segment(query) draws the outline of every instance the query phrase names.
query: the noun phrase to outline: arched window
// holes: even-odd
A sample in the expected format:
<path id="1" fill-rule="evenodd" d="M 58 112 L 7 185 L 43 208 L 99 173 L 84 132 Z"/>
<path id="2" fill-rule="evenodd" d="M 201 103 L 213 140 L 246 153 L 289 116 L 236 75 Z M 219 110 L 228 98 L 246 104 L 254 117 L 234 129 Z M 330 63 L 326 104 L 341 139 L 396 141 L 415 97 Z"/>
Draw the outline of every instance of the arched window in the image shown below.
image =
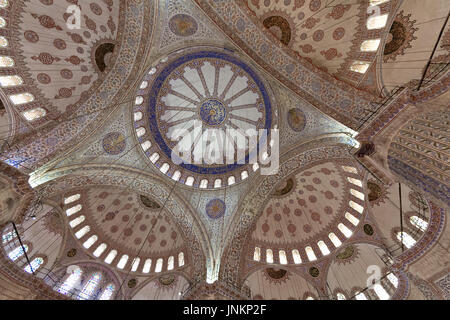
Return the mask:
<path id="1" fill-rule="evenodd" d="M 364 194 L 356 190 L 352 189 L 350 189 L 350 193 L 354 196 L 360 199 L 360 200 L 364 200 Z"/>
<path id="2" fill-rule="evenodd" d="M 20 76 L 14 75 L 11 75 L 7 76 L 0 76 L 0 86 L 5 87 L 10 87 L 19 85 L 23 84 L 23 80 Z"/>
<path id="3" fill-rule="evenodd" d="M 155 153 L 152 154 L 150 158 L 150 161 L 153 163 L 155 163 L 159 160 L 160 156 L 159 154 L 155 152 Z"/>
<path id="4" fill-rule="evenodd" d="M 174 172 L 172 176 L 172 179 L 176 181 L 177 181 L 179 180 L 181 176 L 181 172 L 177 170 L 177 171 Z"/>
<path id="5" fill-rule="evenodd" d="M 108 284 L 102 293 L 98 300 L 110 300 L 113 295 L 115 290 L 115 286 L 112 284 Z"/>
<path id="6" fill-rule="evenodd" d="M 368 300 L 366 295 L 364 293 L 360 292 L 359 294 L 358 292 L 355 296 L 356 300 Z"/>
<path id="7" fill-rule="evenodd" d="M 422 231 L 424 231 L 426 230 L 428 226 L 428 222 L 419 217 L 414 215 L 415 216 L 411 216 L 410 219 L 411 224 L 413 225 Z"/>
<path id="8" fill-rule="evenodd" d="M 76 194 L 65 198 L 64 200 L 64 204 L 68 204 L 76 201 L 80 199 L 80 194 Z"/>
<path id="9" fill-rule="evenodd" d="M 302 261 L 299 251 L 297 249 L 293 249 L 295 250 L 292 250 L 292 254 L 293 258 L 295 264 L 301 264 L 302 262 Z"/>
<path id="10" fill-rule="evenodd" d="M 103 243 L 97 247 L 93 254 L 94 254 L 94 256 L 98 257 L 106 250 L 107 246 L 105 243 Z"/>
<path id="11" fill-rule="evenodd" d="M 363 213 L 364 208 L 360 205 L 352 201 L 349 201 L 349 203 L 350 207 L 351 207 L 355 210 L 360 213 Z"/>
<path id="12" fill-rule="evenodd" d="M 185 184 L 189 186 L 193 186 L 194 181 L 195 181 L 194 177 L 190 176 L 188 177 L 187 178 L 185 182 Z"/>
<path id="13" fill-rule="evenodd" d="M 158 273 L 162 271 L 163 261 L 163 259 L 161 258 L 159 258 L 156 263 L 155 270 L 156 273 Z"/>
<path id="14" fill-rule="evenodd" d="M 356 168 L 354 167 L 347 166 L 343 166 L 341 167 L 345 170 L 344 171 L 351 173 L 358 174 L 358 172 Z"/>
<path id="15" fill-rule="evenodd" d="M 168 265 L 167 270 L 173 270 L 174 268 L 174 257 L 172 256 L 170 256 L 168 260 Z"/>
<path id="16" fill-rule="evenodd" d="M 23 93 L 9 96 L 10 99 L 13 104 L 18 105 L 19 105 L 32 102 L 35 99 L 33 95 L 32 94 L 27 92 L 28 93 Z"/>
<path id="17" fill-rule="evenodd" d="M 144 265 L 143 269 L 143 273 L 149 273 L 151 268 L 152 261 L 151 259 L 147 259 Z"/>
<path id="18" fill-rule="evenodd" d="M 16 237 L 17 235 L 15 231 L 13 230 L 11 231 L 10 231 L 2 235 L 2 243 L 4 244 L 10 241 Z"/>
<path id="19" fill-rule="evenodd" d="M 180 267 L 184 266 L 185 262 L 184 257 L 184 253 L 182 252 L 180 252 L 178 258 L 178 266 Z"/>
<path id="20" fill-rule="evenodd" d="M 351 183 L 356 185 L 360 187 L 362 187 L 362 183 L 361 180 L 349 177 L 347 177 L 347 180 Z"/>
<path id="21" fill-rule="evenodd" d="M 136 129 L 136 133 L 138 137 L 139 137 L 143 136 L 146 132 L 145 128 L 143 127 L 138 127 L 140 128 Z"/>
<path id="22" fill-rule="evenodd" d="M 85 300 L 92 299 L 96 289 L 98 286 L 100 282 L 102 277 L 101 273 L 97 272 L 90 277 L 90 278 L 84 286 L 78 298 L 81 300 Z"/>
<path id="23" fill-rule="evenodd" d="M 269 263 L 273 263 L 273 253 L 271 249 L 267 249 L 266 252 L 266 262 Z"/>
<path id="24" fill-rule="evenodd" d="M 7 56 L 0 56 L 0 67 L 13 67 L 14 65 L 14 61 L 11 57 Z"/>
<path id="25" fill-rule="evenodd" d="M 318 242 L 318 246 L 324 256 L 330 254 L 330 252 L 325 242 L 321 240 L 321 241 Z"/>
<path id="26" fill-rule="evenodd" d="M 117 254 L 117 251 L 116 250 L 112 250 L 107 256 L 104 261 L 106 262 L 104 263 L 111 264 L 112 262 L 115 258 Z"/>
<path id="27" fill-rule="evenodd" d="M 389 273 L 387 276 L 387 278 L 396 289 L 398 286 L 398 279 L 393 273 Z"/>
<path id="28" fill-rule="evenodd" d="M 253 259 L 255 260 L 253 261 L 260 261 L 261 257 L 261 251 L 259 247 L 255 247 L 254 255 Z"/>
<path id="29" fill-rule="evenodd" d="M 378 29 L 382 28 L 386 25 L 388 17 L 388 14 L 385 14 L 381 15 L 374 15 L 368 18 L 367 21 L 367 25 L 366 25 L 368 30 Z"/>
<path id="30" fill-rule="evenodd" d="M 73 288 L 80 280 L 81 278 L 82 272 L 81 268 L 77 267 L 67 278 L 57 291 L 63 294 L 68 294 Z"/>
<path id="31" fill-rule="evenodd" d="M 137 96 L 135 102 L 136 105 L 141 105 L 143 103 L 144 99 L 142 96 Z"/>
<path id="32" fill-rule="evenodd" d="M 8 41 L 4 36 L 0 36 L 0 47 L 6 47 L 10 44 L 8 44 Z"/>
<path id="33" fill-rule="evenodd" d="M 39 108 L 33 108 L 33 109 L 22 112 L 22 114 L 27 121 L 33 121 L 43 117 L 46 115 L 46 110 L 42 108 L 38 107 Z"/>
<path id="34" fill-rule="evenodd" d="M 280 250 L 279 253 L 279 258 L 280 264 L 287 264 L 287 259 L 286 254 L 284 250 Z"/>
<path id="35" fill-rule="evenodd" d="M 145 142 L 141 144 L 142 149 L 143 147 L 144 152 L 148 150 L 152 145 L 150 141 L 146 140 L 148 141 L 145 141 Z"/>
<path id="36" fill-rule="evenodd" d="M 127 255 L 123 255 L 119 261 L 119 264 L 118 262 L 117 266 L 119 269 L 123 269 L 125 266 L 129 258 L 129 256 Z"/>
<path id="37" fill-rule="evenodd" d="M 399 232 L 398 231 L 397 236 L 398 241 L 403 242 L 403 243 L 408 249 L 415 245 L 416 242 L 417 241 L 413 239 L 408 233 L 404 232 Z"/>
<path id="38" fill-rule="evenodd" d="M 347 300 L 347 299 L 343 293 L 338 292 L 336 295 L 338 301 L 339 300 Z"/>
<path id="39" fill-rule="evenodd" d="M 359 219 L 358 219 L 348 212 L 345 213 L 345 218 L 355 226 L 357 226 L 359 223 Z"/>
<path id="40" fill-rule="evenodd" d="M 30 264 L 26 264 L 28 265 L 23 269 L 28 273 L 31 273 L 35 271 L 40 268 L 40 266 L 44 263 L 44 259 L 40 257 L 38 257 L 32 260 Z M 31 268 L 30 266 L 31 263 Z"/>
<path id="41" fill-rule="evenodd" d="M 148 81 L 143 81 L 140 86 L 140 89 L 146 89 L 148 86 Z"/>
<path id="42" fill-rule="evenodd" d="M 333 233 L 330 233 L 329 236 L 330 239 L 333 244 L 336 248 L 342 245 L 342 243 L 338 237 Z"/>
<path id="43" fill-rule="evenodd" d="M 132 272 L 136 272 L 139 266 L 140 262 L 140 258 L 137 258 L 133 259 L 132 265 L 132 269 L 131 270 Z"/>
<path id="44" fill-rule="evenodd" d="M 71 228 L 75 228 L 77 226 L 81 223 L 85 221 L 85 216 L 83 215 L 81 216 L 80 216 L 71 221 L 69 224 L 71 227 Z"/>
<path id="45" fill-rule="evenodd" d="M 208 180 L 206 179 L 202 179 L 204 180 L 201 180 L 199 187 L 200 188 L 207 188 L 208 184 Z"/>
<path id="46" fill-rule="evenodd" d="M 390 296 L 389 295 L 383 287 L 378 283 L 373 286 L 373 289 L 380 300 L 389 300 Z"/>
<path id="47" fill-rule="evenodd" d="M 313 261 L 317 260 L 317 258 L 315 254 L 313 249 L 309 246 L 308 245 L 305 249 L 305 251 L 309 260 L 309 261 Z"/>
<path id="48" fill-rule="evenodd" d="M 70 216 L 76 213 L 77 212 L 78 212 L 82 209 L 82 205 L 80 204 L 77 205 L 66 210 L 66 215 L 69 216 Z"/>
<path id="49" fill-rule="evenodd" d="M 380 44 L 381 39 L 370 39 L 363 41 L 360 48 L 362 52 L 372 52 L 377 51 L 378 48 Z"/>
<path id="50" fill-rule="evenodd" d="M 98 239 L 97 235 L 94 235 L 89 238 L 89 239 L 84 242 L 83 246 L 87 249 L 89 249 Z"/>
<path id="51" fill-rule="evenodd" d="M 88 226 L 84 226 L 84 227 L 75 233 L 76 238 L 79 239 L 80 239 L 84 236 L 90 231 L 90 227 Z"/>
<path id="52" fill-rule="evenodd" d="M 135 112 L 134 115 L 134 121 L 138 121 L 142 119 L 143 117 L 143 116 L 142 112 Z"/>
<path id="53" fill-rule="evenodd" d="M 22 249 L 22 246 L 16 248 L 8 254 L 8 256 L 12 261 L 16 261 L 16 260 L 24 255 L 25 252 L 27 252 L 28 252 L 28 246 L 25 244 L 24 244 Z M 23 247 L 25 250 L 25 251 L 24 253 Z"/>
<path id="54" fill-rule="evenodd" d="M 343 233 L 346 238 L 350 238 L 352 234 L 352 231 L 347 228 L 344 224 L 340 223 L 339 225 L 338 223 L 338 229 Z"/>

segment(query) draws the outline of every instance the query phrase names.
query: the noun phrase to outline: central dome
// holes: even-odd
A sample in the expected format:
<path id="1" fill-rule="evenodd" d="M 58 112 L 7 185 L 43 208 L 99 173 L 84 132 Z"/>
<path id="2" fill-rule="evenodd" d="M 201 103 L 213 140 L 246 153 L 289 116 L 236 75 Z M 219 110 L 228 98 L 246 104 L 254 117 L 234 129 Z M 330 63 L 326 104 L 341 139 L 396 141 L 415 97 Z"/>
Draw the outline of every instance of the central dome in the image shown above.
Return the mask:
<path id="1" fill-rule="evenodd" d="M 251 67 L 237 57 L 227 52 L 205 50 L 181 54 L 174 54 L 164 59 L 146 75 L 136 100 L 135 125 L 138 137 L 148 157 L 165 174 L 188 185 L 203 188 L 218 188 L 235 183 L 248 177 L 250 173 L 257 170 L 259 166 L 252 161 L 259 150 L 265 150 L 273 123 L 273 116 L 270 98 L 265 84 Z M 258 136 L 256 145 L 249 143 L 249 132 L 258 133 L 262 129 L 267 129 L 268 136 Z"/>

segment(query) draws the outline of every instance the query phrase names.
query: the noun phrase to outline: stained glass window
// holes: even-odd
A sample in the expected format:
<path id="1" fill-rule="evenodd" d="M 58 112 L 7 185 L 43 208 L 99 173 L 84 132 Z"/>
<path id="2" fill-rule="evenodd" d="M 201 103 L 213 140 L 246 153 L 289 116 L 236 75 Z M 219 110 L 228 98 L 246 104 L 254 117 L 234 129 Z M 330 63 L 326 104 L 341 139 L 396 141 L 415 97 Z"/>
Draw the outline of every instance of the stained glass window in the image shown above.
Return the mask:
<path id="1" fill-rule="evenodd" d="M 99 284 L 102 278 L 102 277 L 101 273 L 97 272 L 90 277 L 90 278 L 84 286 L 78 298 L 81 300 L 85 300 L 92 299 L 95 293 L 95 291 Z"/>
<path id="2" fill-rule="evenodd" d="M 273 263 L 273 253 L 271 249 L 267 249 L 266 252 L 266 262 L 269 263 Z"/>
<path id="3" fill-rule="evenodd" d="M 108 284 L 106 288 L 104 290 L 99 298 L 99 300 L 110 300 L 112 296 L 113 295 L 115 290 L 115 286 L 112 284 Z"/>
<path id="4" fill-rule="evenodd" d="M 13 229 L 13 231 L 10 231 L 2 235 L 2 242 L 5 243 L 9 242 L 10 241 L 14 238 L 16 237 L 16 233 Z"/>
<path id="5" fill-rule="evenodd" d="M 387 276 L 387 278 L 396 289 L 398 286 L 398 279 L 393 273 L 389 273 Z"/>
<path id="6" fill-rule="evenodd" d="M 254 260 L 256 261 L 260 261 L 261 256 L 261 252 L 259 247 L 255 247 L 254 256 Z"/>
<path id="7" fill-rule="evenodd" d="M 424 231 L 426 230 L 428 226 L 428 222 L 427 222 L 421 218 L 420 218 L 417 216 L 411 216 L 410 220 L 411 224 L 412 224 L 416 227 L 422 231 Z"/>
<path id="8" fill-rule="evenodd" d="M 167 269 L 169 270 L 173 270 L 174 268 L 174 257 L 172 256 L 170 256 L 168 260 L 168 265 Z"/>
<path id="9" fill-rule="evenodd" d="M 383 287 L 379 284 L 375 284 L 373 287 L 373 289 L 381 301 L 382 300 L 389 300 L 389 295 Z"/>
<path id="10" fill-rule="evenodd" d="M 23 248 L 25 248 L 25 252 L 28 252 L 28 246 L 25 244 L 22 249 L 22 246 L 18 247 L 12 251 L 8 254 L 9 258 L 13 261 L 17 260 L 19 258 L 24 255 L 24 251 Z"/>
<path id="11" fill-rule="evenodd" d="M 76 268 L 69 276 L 60 287 L 57 291 L 63 294 L 68 294 L 80 280 L 81 278 L 82 272 L 81 268 Z"/>
<path id="12" fill-rule="evenodd" d="M 362 293 L 357 293 L 355 297 L 356 299 L 357 300 L 368 300 L 366 295 L 365 294 L 361 292 Z"/>
<path id="13" fill-rule="evenodd" d="M 280 250 L 279 253 L 279 258 L 280 264 L 287 264 L 287 259 L 286 254 L 284 250 Z"/>
<path id="14" fill-rule="evenodd" d="M 345 295 L 341 293 L 337 293 L 336 297 L 337 295 L 337 300 L 346 300 L 346 299 Z"/>
<path id="15" fill-rule="evenodd" d="M 156 273 L 158 273 L 162 271 L 163 261 L 163 259 L 161 258 L 159 258 L 156 263 L 155 270 Z"/>
<path id="16" fill-rule="evenodd" d="M 408 233 L 404 232 L 398 232 L 397 235 L 397 239 L 405 245 L 408 249 L 415 245 L 416 241 L 416 240 L 413 239 Z"/>
<path id="17" fill-rule="evenodd" d="M 184 260 L 184 253 L 182 252 L 180 252 L 178 258 L 178 266 L 180 267 L 184 266 L 185 261 Z"/>
<path id="18" fill-rule="evenodd" d="M 28 265 L 23 269 L 28 273 L 31 273 L 35 271 L 44 263 L 44 259 L 40 257 L 38 257 L 32 260 L 30 264 L 26 264 Z M 31 263 L 31 268 L 30 266 Z"/>

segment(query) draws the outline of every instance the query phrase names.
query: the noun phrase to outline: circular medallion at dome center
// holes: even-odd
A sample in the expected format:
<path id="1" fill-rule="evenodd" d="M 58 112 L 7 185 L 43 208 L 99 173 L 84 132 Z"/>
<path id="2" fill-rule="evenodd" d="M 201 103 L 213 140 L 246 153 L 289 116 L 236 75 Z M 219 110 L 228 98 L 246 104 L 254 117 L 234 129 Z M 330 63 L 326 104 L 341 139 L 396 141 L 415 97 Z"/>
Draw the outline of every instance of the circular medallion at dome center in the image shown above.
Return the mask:
<path id="1" fill-rule="evenodd" d="M 200 107 L 200 117 L 203 122 L 204 123 L 210 126 L 215 126 L 219 125 L 223 123 L 226 117 L 226 108 L 222 102 L 216 99 L 210 99 L 203 102 Z"/>
<path id="2" fill-rule="evenodd" d="M 197 187 L 201 184 L 203 188 L 222 187 L 231 178 L 231 184 L 247 178 L 253 172 L 252 165 L 258 151 L 264 149 L 271 138 L 271 129 L 275 127 L 276 113 L 272 109 L 269 91 L 264 82 L 252 68 L 232 53 L 220 51 L 205 50 L 171 54 L 158 68 L 155 72 L 145 76 L 146 88 L 140 91 L 137 109 L 143 114 L 142 101 L 146 101 L 147 117 L 137 121 L 136 126 L 139 130 L 139 140 L 145 143 L 146 148 L 145 152 L 154 165 L 170 177 L 175 173 L 175 178 L 189 185 Z M 260 133 L 257 137 L 257 145 L 247 144 L 248 136 L 253 132 Z"/>

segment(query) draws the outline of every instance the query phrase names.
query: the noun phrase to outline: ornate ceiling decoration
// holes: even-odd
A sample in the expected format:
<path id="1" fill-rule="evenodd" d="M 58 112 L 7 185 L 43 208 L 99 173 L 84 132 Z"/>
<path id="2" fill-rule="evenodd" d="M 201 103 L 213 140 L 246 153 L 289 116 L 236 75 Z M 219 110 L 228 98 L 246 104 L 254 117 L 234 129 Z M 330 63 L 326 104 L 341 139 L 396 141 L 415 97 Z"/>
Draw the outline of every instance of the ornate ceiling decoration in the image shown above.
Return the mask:
<path id="1" fill-rule="evenodd" d="M 36 96 L 34 102 L 18 106 L 20 112 L 32 106 L 49 107 L 54 115 L 65 113 L 61 122 L 55 122 L 37 136 L 25 130 L 17 149 L 8 150 L 5 161 L 14 166 L 26 166 L 28 170 L 43 164 L 57 153 L 72 147 L 90 135 L 105 119 L 105 115 L 112 111 L 111 106 L 115 106 L 135 80 L 129 76 L 137 73 L 143 59 L 151 29 L 155 12 L 153 1 L 132 1 L 127 3 L 118 1 L 112 12 L 104 2 L 94 4 L 93 9 L 88 3 L 82 21 L 92 28 L 79 33 L 75 30 L 66 30 L 64 11 L 53 20 L 54 26 L 46 16 L 47 5 L 35 2 L 28 2 L 35 9 L 26 12 L 27 20 L 22 20 L 17 12 L 15 21 L 22 24 L 14 29 L 15 36 L 10 39 L 13 46 L 17 46 L 17 52 L 33 55 L 27 58 L 22 57 L 23 63 L 17 71 L 24 72 L 25 83 Z M 105 49 L 99 55 L 108 66 L 102 73 L 95 64 L 95 51 L 105 43 L 115 44 L 114 52 Z M 36 42 L 27 41 L 23 34 L 27 29 L 37 33 L 40 40 Z M 22 13 L 23 6 L 19 9 L 19 2 L 13 2 L 12 9 Z M 38 73 L 49 73 L 39 79 L 46 79 L 43 84 L 37 80 Z M 50 42 L 46 40 L 43 48 L 45 37 L 38 34 L 49 34 L 49 31 L 52 37 Z M 54 46 L 53 42 L 61 48 L 48 52 L 48 45 Z M 89 84 L 83 84 L 82 77 L 91 76 Z M 57 78 L 61 86 L 53 86 Z M 46 53 L 50 54 L 53 58 L 45 54 L 39 58 L 39 53 Z M 91 85 L 96 79 L 100 82 L 95 86 Z M 99 12 L 98 5 L 103 13 L 96 19 Z M 67 98 L 57 100 L 56 95 Z M 86 22 L 86 17 L 96 24 Z M 37 37 L 29 37 L 34 41 L 38 39 Z M 36 20 L 32 15 L 36 10 Z M 70 72 L 60 72 L 67 68 Z M 33 46 L 33 51 L 26 48 Z M 123 11 L 118 2 L 124 6 Z M 36 124 L 45 122 L 46 118 Z M 64 92 L 58 93 L 64 87 Z M 33 61 L 32 56 L 38 57 Z M 66 31 L 59 30 L 58 26 Z M 69 98 L 68 91 L 72 92 Z M 109 65 L 114 60 L 114 65 Z"/>
<path id="2" fill-rule="evenodd" d="M 358 26 L 361 8 L 352 1 L 342 1 L 338 4 L 327 7 L 326 1 L 317 0 L 309 1 L 265 1 L 245 0 L 246 4 L 251 13 L 280 41 L 298 54 L 331 74 L 336 73 L 345 60 L 355 35 L 355 31 Z M 364 14 L 366 7 L 361 6 Z"/>
<path id="3" fill-rule="evenodd" d="M 311 261 L 327 255 L 345 243 L 364 216 L 364 192 L 358 170 L 352 166 L 352 161 L 340 161 L 336 162 L 322 161 L 303 168 L 298 172 L 293 174 L 280 184 L 282 192 L 277 191 L 267 202 L 251 236 L 251 244 L 261 249 L 261 256 L 258 260 L 270 263 L 265 249 L 271 249 L 273 253 L 272 261 L 276 263 L 289 264 L 300 263 L 291 254 L 294 249 L 298 251 L 303 262 Z M 314 259 L 303 249 L 309 246 L 313 249 Z M 285 257 L 278 256 L 278 250 L 282 250 L 286 253 Z M 343 228 L 343 224 L 348 231 Z"/>
<path id="4" fill-rule="evenodd" d="M 233 184 L 246 179 L 259 168 L 252 165 L 252 159 L 257 159 L 257 147 L 261 150 L 266 150 L 270 135 L 270 129 L 277 127 L 277 114 L 269 88 L 253 68 L 232 53 L 211 49 L 186 51 L 163 59 L 157 68 L 152 67 L 145 77 L 137 94 L 135 110 L 135 126 L 138 139 L 149 160 L 166 175 L 189 186 L 212 189 Z M 259 141 L 255 146 L 248 145 L 246 132 L 250 130 L 257 132 L 261 129 L 267 130 L 268 137 L 258 137 Z"/>
<path id="5" fill-rule="evenodd" d="M 71 175 L 58 178 L 39 187 L 39 194 L 44 198 L 50 198 L 62 204 L 67 227 L 82 249 L 95 259 L 101 259 L 119 270 L 130 271 L 140 275 L 188 268 L 192 278 L 203 278 L 206 273 L 205 257 L 209 254 L 209 247 L 202 227 L 188 205 L 155 176 L 150 182 L 148 178 L 137 176 L 118 169 L 107 174 L 100 168 L 84 169 L 82 175 L 77 175 L 74 171 Z"/>
<path id="6" fill-rule="evenodd" d="M 271 176 L 265 176 L 254 182 L 254 187 L 240 199 L 240 203 L 238 211 L 243 213 L 235 217 L 232 224 L 229 228 L 231 236 L 228 240 L 224 254 L 224 258 L 221 264 L 221 272 L 223 276 L 238 278 L 239 270 L 243 269 L 243 262 L 239 258 L 246 254 L 253 259 L 253 254 L 255 247 L 249 235 L 254 229 L 260 219 L 267 213 L 263 211 L 267 204 L 269 197 L 275 192 L 285 187 L 285 180 L 292 178 L 291 174 L 309 166 L 314 166 L 314 163 L 320 164 L 320 161 L 325 162 L 336 161 L 348 159 L 348 153 L 343 145 L 326 145 L 337 143 L 333 138 L 331 141 L 325 141 L 306 144 L 286 155 L 282 158 L 278 174 Z M 285 229 L 287 235 L 291 233 L 287 230 L 287 226 L 290 224 L 285 214 L 280 213 L 281 219 L 285 218 L 287 222 Z M 294 195 L 293 187 L 291 191 L 281 197 L 289 197 Z M 338 193 L 333 192 L 333 199 L 337 195 L 344 195 L 343 190 Z M 291 213 L 292 219 L 303 219 L 294 215 L 295 210 Z M 260 229 L 256 229 L 256 232 L 262 232 L 262 221 Z M 318 205 L 317 202 L 318 199 L 316 195 L 316 203 L 311 203 L 312 206 Z M 302 261 L 309 261 L 306 257 L 302 256 Z M 288 198 L 286 205 L 292 206 Z M 276 246 L 272 249 L 283 249 L 280 247 Z M 326 190 L 332 192 L 333 187 L 330 185 L 330 190 Z M 310 201 L 309 196 L 304 204 Z M 303 235 L 303 231 L 298 233 L 299 236 Z M 306 213 L 302 215 L 306 220 Z M 310 184 L 314 187 L 314 181 Z M 275 219 L 275 212 L 272 217 Z M 275 256 L 276 261 L 280 260 Z M 277 230 L 271 230 L 272 233 Z M 263 257 L 260 260 L 265 261 Z M 298 228 L 296 225 L 296 232 Z M 319 249 L 317 255 L 319 256 Z"/>
<path id="7" fill-rule="evenodd" d="M 288 87 L 320 110 L 353 129 L 357 128 L 366 114 L 371 108 L 369 101 L 372 97 L 339 80 L 318 68 L 299 56 L 298 52 L 284 45 L 277 39 L 272 34 L 249 8 L 247 0 L 225 1 L 195 0 L 199 5 L 212 20 L 245 52 L 250 56 L 262 67 L 272 75 L 281 81 Z M 330 9 L 325 11 L 331 18 L 322 17 L 322 19 L 333 21 L 332 16 L 340 16 L 339 12 L 335 13 Z M 319 1 L 314 1 L 308 11 L 315 10 Z M 319 31 L 316 36 L 316 40 L 326 36 Z M 295 7 L 295 1 L 284 1 Z M 302 31 L 296 30 L 297 38 L 301 35 Z M 327 61 L 319 52 L 318 57 Z M 310 34 L 309 40 L 314 34 L 306 28 Z M 327 33 L 327 37 L 332 37 L 332 33 Z M 311 21 L 317 17 L 309 17 Z M 347 30 L 352 30 L 351 25 Z M 273 26 L 269 28 L 280 28 Z M 362 38 L 357 40 L 362 42 Z"/>
<path id="8" fill-rule="evenodd" d="M 126 10 L 125 3 L 117 0 L 113 0 L 107 3 L 101 1 L 94 3 L 82 2 L 78 4 L 82 14 L 81 23 L 87 27 L 82 31 L 70 30 L 65 26 L 71 14 L 66 13 L 66 7 L 57 5 L 54 1 L 19 1 L 11 4 L 8 27 L 11 31 L 11 42 L 12 56 L 16 63 L 15 67 L 27 85 L 21 88 L 33 94 L 38 100 L 38 104 L 46 109 L 48 119 L 53 119 L 62 114 L 67 113 L 71 114 L 90 96 L 105 78 L 97 64 L 101 55 L 100 51 L 105 43 L 115 44 L 121 42 L 118 26 L 123 24 L 125 17 L 119 13 Z M 28 105 L 20 109 L 26 110 L 32 106 Z M 107 67 L 103 58 L 103 71 Z M 47 14 L 52 11 L 51 17 Z"/>
<path id="9" fill-rule="evenodd" d="M 161 206 L 151 207 L 147 205 L 150 201 L 156 203 L 147 197 L 124 190 L 107 187 L 96 187 L 81 190 L 77 193 L 73 190 L 65 195 L 66 199 L 75 194 L 80 195 L 78 200 L 65 204 L 66 213 L 71 208 L 81 205 L 81 210 L 69 215 L 69 224 L 77 239 L 77 232 L 88 226 L 90 230 L 78 240 L 83 244 L 92 236 L 96 235 L 96 240 L 88 249 L 91 255 L 104 260 L 112 249 L 117 251 L 116 258 L 112 264 L 117 265 L 122 255 L 128 255 L 129 259 L 121 269 L 134 269 L 132 258 L 139 257 L 142 261 L 138 267 L 137 272 L 141 272 L 145 261 L 150 258 L 154 267 L 159 258 L 163 258 L 165 270 L 167 267 L 167 261 L 171 255 L 173 260 L 181 252 L 187 252 L 181 234 L 176 225 L 170 218 L 168 213 L 161 210 Z M 102 242 L 107 245 L 104 251 L 99 255 L 94 253 Z"/>

